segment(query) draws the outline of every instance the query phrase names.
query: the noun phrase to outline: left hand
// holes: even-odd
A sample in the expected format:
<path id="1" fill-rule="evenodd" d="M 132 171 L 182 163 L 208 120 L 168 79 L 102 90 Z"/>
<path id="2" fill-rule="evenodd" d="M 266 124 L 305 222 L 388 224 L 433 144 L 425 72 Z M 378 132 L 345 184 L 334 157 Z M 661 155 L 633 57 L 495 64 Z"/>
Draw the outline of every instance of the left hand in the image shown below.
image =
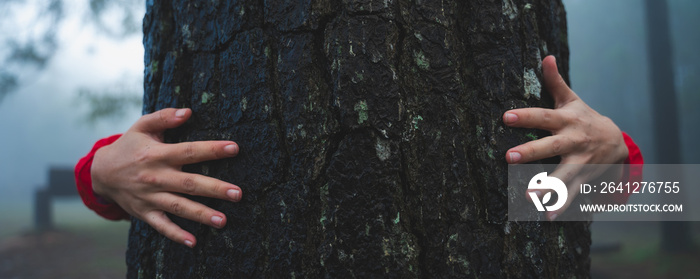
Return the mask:
<path id="1" fill-rule="evenodd" d="M 628 155 L 628 150 L 625 144 L 621 131 L 609 118 L 601 115 L 584 103 L 567 85 L 557 70 L 556 61 L 553 56 L 548 56 L 542 61 L 544 85 L 555 101 L 555 109 L 535 108 L 526 108 L 510 110 L 504 113 L 503 120 L 506 125 L 513 127 L 533 128 L 551 131 L 553 135 L 525 143 L 510 149 L 506 152 L 507 163 L 514 164 L 524 163 L 561 155 L 561 163 L 550 175 L 558 178 L 568 185 L 574 185 L 569 187 L 567 200 L 563 207 L 555 211 L 547 212 L 547 219 L 553 220 L 567 209 L 579 191 L 580 185 L 594 178 L 604 175 L 615 181 L 619 180 L 622 175 L 623 168 L 600 167 L 591 172 L 580 173 L 583 164 L 622 164 Z M 533 191 L 541 198 L 546 193 L 538 191 Z"/>
<path id="2" fill-rule="evenodd" d="M 233 141 L 200 141 L 169 144 L 163 142 L 163 133 L 167 130 L 183 125 L 192 115 L 191 109 L 181 109 L 167 108 L 143 116 L 115 142 L 101 148 L 95 153 L 91 169 L 92 186 L 94 193 L 109 202 L 115 202 L 130 215 L 143 221 L 168 238 L 191 248 L 195 246 L 197 241 L 194 235 L 171 221 L 166 212 L 216 228 L 223 228 L 226 224 L 226 216 L 221 212 L 182 196 L 184 194 L 208 197 L 237 202 L 241 200 L 242 192 L 240 187 L 212 177 L 182 171 L 182 166 L 206 161 L 233 157 L 238 154 L 239 146 Z"/>

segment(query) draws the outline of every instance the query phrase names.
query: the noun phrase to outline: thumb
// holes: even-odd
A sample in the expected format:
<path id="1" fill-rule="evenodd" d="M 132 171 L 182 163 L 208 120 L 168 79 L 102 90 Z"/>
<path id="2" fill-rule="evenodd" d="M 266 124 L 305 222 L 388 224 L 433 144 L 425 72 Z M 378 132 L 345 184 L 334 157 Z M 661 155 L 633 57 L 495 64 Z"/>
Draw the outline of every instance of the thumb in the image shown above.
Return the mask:
<path id="1" fill-rule="evenodd" d="M 545 87 L 554 99 L 556 107 L 560 107 L 574 100 L 578 99 L 578 97 L 569 87 L 563 79 L 558 70 L 555 57 L 551 55 L 549 55 L 542 60 L 543 74 Z"/>
<path id="2" fill-rule="evenodd" d="M 131 127 L 131 129 L 139 132 L 158 135 L 164 132 L 165 130 L 177 127 L 181 125 L 190 117 L 192 113 L 190 109 L 183 108 L 183 109 L 166 108 L 143 116 Z"/>

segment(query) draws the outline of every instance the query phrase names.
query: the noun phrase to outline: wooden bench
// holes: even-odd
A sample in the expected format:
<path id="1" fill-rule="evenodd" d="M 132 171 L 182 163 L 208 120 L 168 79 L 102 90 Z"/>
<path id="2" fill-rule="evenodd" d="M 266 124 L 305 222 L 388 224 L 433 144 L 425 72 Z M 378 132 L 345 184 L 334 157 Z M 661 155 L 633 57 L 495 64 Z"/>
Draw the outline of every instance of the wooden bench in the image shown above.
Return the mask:
<path id="1" fill-rule="evenodd" d="M 52 200 L 56 197 L 75 197 L 79 196 L 76 187 L 73 168 L 67 167 L 49 167 L 49 180 L 48 187 L 38 189 L 35 195 L 34 209 L 35 217 L 35 228 L 39 231 L 49 230 L 53 228 L 53 223 Z"/>

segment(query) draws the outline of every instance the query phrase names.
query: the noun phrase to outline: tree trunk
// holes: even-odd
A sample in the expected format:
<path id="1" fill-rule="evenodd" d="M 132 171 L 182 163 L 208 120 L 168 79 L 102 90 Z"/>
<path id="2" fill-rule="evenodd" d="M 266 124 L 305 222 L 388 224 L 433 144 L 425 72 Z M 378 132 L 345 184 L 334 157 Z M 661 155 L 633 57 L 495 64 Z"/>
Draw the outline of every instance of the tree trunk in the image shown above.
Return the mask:
<path id="1" fill-rule="evenodd" d="M 589 278 L 589 223 L 567 222 L 507 222 L 507 165 L 504 159 L 506 149 L 528 140 L 526 129 L 511 129 L 502 124 L 502 113 L 511 108 L 552 105 L 546 91 L 540 95 L 541 59 L 548 54 L 556 55 L 561 72 L 568 79 L 568 53 L 565 11 L 560 1 L 489 0 L 473 1 L 344 0 L 264 1 L 166 1 L 150 0 L 144 21 L 145 71 L 144 113 L 168 107 L 191 107 L 195 113 L 189 122 L 165 135 L 168 142 L 223 139 L 234 140 L 241 146 L 239 157 L 184 167 L 188 171 L 206 174 L 241 186 L 245 197 L 239 203 L 191 197 L 228 215 L 226 228 L 219 230 L 171 216 L 175 222 L 198 237 L 198 244 L 193 250 L 168 240 L 139 220 L 133 220 L 127 255 L 129 277 L 162 278 L 223 277 L 329 277 L 333 278 L 368 277 L 493 277 Z"/>
<path id="2" fill-rule="evenodd" d="M 680 148 L 681 144 L 679 126 L 676 91 L 674 81 L 673 52 L 670 35 L 668 13 L 668 3 L 664 0 L 647 0 L 645 3 L 650 83 L 651 87 L 651 101 L 655 105 L 651 107 L 653 123 L 654 149 L 658 164 L 678 164 L 682 163 Z M 689 222 L 671 221 L 660 222 L 661 232 L 661 247 L 665 252 L 676 253 L 686 253 L 694 249 Z M 679 173 L 670 177 L 683 177 L 683 173 Z"/>

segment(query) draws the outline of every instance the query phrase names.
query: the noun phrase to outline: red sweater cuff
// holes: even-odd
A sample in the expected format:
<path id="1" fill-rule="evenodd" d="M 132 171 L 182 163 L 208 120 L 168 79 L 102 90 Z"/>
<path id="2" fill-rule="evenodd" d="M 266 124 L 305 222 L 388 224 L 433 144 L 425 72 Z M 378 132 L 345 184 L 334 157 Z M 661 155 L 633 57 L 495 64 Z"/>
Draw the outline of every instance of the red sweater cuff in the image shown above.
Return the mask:
<path id="1" fill-rule="evenodd" d="M 84 157 L 79 160 L 75 167 L 75 178 L 78 191 L 85 205 L 102 217 L 111 220 L 118 220 L 129 219 L 130 215 L 126 212 L 116 203 L 107 203 L 103 199 L 93 193 L 91 174 L 91 167 L 94 156 L 98 149 L 107 145 L 111 144 L 119 138 L 122 134 L 117 134 L 97 141 L 90 152 Z"/>
<path id="2" fill-rule="evenodd" d="M 629 170 L 628 174 L 627 181 L 632 182 L 641 182 L 642 178 L 642 166 L 644 162 L 641 152 L 639 148 L 629 135 L 623 132 L 623 137 L 628 148 L 629 153 L 628 157 L 625 161 L 625 164 L 629 166 Z"/>

